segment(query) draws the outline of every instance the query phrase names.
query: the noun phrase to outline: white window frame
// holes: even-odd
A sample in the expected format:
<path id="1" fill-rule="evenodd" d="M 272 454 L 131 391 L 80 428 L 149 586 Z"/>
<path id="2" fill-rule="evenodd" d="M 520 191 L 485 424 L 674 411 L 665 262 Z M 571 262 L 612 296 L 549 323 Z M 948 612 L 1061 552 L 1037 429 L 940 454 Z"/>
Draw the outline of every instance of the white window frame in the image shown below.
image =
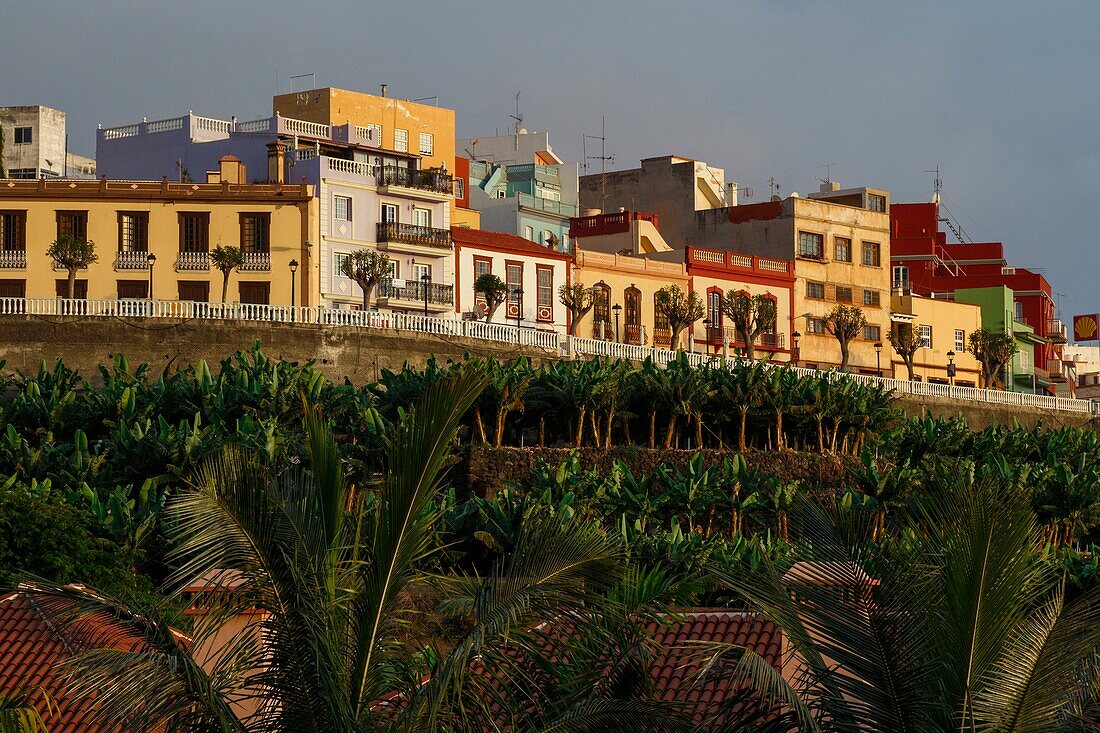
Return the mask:
<path id="1" fill-rule="evenodd" d="M 892 287 L 906 287 L 910 282 L 910 270 L 908 266 L 897 265 L 892 268 Z"/>
<path id="2" fill-rule="evenodd" d="M 966 332 L 962 329 L 954 329 L 955 343 L 955 347 L 956 353 L 962 353 L 966 351 Z"/>
<path id="3" fill-rule="evenodd" d="M 813 317 L 808 317 L 807 320 L 807 328 L 806 326 L 807 333 L 814 334 L 826 334 L 825 322 L 823 318 Z"/>
<path id="4" fill-rule="evenodd" d="M 456 199 L 465 199 L 465 179 L 457 177 L 453 179 L 454 185 L 454 195 Z"/>
<path id="5" fill-rule="evenodd" d="M 425 274 L 427 274 L 431 283 L 432 279 L 432 266 L 429 264 L 413 262 L 412 269 L 413 280 L 418 283 L 421 282 L 421 277 Z"/>
<path id="6" fill-rule="evenodd" d="M 388 277 L 392 279 L 400 279 L 400 264 L 399 260 L 393 259 L 388 259 L 389 271 Z"/>
<path id="7" fill-rule="evenodd" d="M 532 226 L 524 226 L 524 238 L 530 241 L 534 241 L 534 231 Z"/>
<path id="8" fill-rule="evenodd" d="M 398 223 L 400 207 L 396 204 L 383 202 L 380 209 L 380 222 L 385 223 Z M 387 217 L 387 212 L 392 212 L 392 218 Z"/>
<path id="9" fill-rule="evenodd" d="M 347 277 L 343 270 L 342 262 L 347 260 L 351 257 L 350 253 L 336 252 L 333 255 L 332 266 L 333 264 L 333 275 L 339 277 Z"/>
<path id="10" fill-rule="evenodd" d="M 408 130 L 399 128 L 395 128 L 394 133 L 394 150 L 400 152 L 407 152 L 408 148 Z"/>
<path id="11" fill-rule="evenodd" d="M 352 222 L 353 212 L 352 197 L 334 194 L 333 203 L 333 220 Z M 341 215 L 341 204 L 343 204 L 343 215 Z"/>
<path id="12" fill-rule="evenodd" d="M 918 333 L 921 344 L 921 348 L 931 348 L 932 346 L 933 331 L 931 325 L 921 324 L 918 328 Z"/>
<path id="13" fill-rule="evenodd" d="M 428 228 L 432 228 L 432 213 L 431 209 L 419 207 L 413 207 L 413 224 L 416 226 L 420 226 Z"/>
<path id="14" fill-rule="evenodd" d="M 380 147 L 382 144 L 382 138 L 383 130 L 382 125 L 374 123 L 370 123 L 365 126 L 368 130 L 368 138 Z"/>
<path id="15" fill-rule="evenodd" d="M 864 327 L 864 334 L 863 332 L 864 339 L 878 342 L 881 341 L 881 327 L 877 324 L 866 324 Z M 871 335 L 872 331 L 874 335 Z"/>
<path id="16" fill-rule="evenodd" d="M 419 154 L 429 156 L 434 155 L 434 134 L 421 132 L 419 135 Z"/>

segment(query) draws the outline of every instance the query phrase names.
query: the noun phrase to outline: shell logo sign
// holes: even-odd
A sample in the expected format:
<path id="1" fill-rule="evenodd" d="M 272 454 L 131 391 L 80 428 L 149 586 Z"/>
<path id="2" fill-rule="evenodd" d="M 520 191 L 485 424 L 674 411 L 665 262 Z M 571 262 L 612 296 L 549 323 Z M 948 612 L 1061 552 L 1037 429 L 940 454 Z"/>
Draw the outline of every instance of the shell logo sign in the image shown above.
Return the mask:
<path id="1" fill-rule="evenodd" d="M 1073 323 L 1075 341 L 1087 341 L 1100 339 L 1100 315 L 1094 314 L 1088 315 L 1080 315 L 1074 316 Z"/>

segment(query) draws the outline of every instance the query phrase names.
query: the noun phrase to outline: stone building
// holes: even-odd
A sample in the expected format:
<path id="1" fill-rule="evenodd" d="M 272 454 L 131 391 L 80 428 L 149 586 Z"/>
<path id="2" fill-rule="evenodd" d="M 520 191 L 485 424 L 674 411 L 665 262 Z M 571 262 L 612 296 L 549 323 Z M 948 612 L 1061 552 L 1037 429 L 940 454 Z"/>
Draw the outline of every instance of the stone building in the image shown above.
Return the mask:
<path id="1" fill-rule="evenodd" d="M 60 110 L 40 105 L 0 107 L 0 127 L 4 131 L 1 160 L 4 177 L 16 179 L 34 179 L 42 177 L 91 178 L 96 177 L 96 160 L 68 151 L 68 139 L 65 113 Z"/>

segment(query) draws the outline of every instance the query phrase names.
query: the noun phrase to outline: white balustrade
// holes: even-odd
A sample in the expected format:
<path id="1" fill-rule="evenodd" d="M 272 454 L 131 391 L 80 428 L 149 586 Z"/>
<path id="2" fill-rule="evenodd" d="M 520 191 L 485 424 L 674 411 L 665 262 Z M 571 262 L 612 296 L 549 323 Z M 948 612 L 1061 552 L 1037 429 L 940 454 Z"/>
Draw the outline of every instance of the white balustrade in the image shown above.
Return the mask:
<path id="1" fill-rule="evenodd" d="M 140 129 L 138 124 L 131 125 L 121 126 L 111 128 L 107 128 L 102 131 L 103 139 L 117 139 L 139 135 Z"/>
<path id="2" fill-rule="evenodd" d="M 290 132 L 317 138 L 329 139 L 331 137 L 330 132 L 330 127 L 324 124 L 311 122 L 289 118 L 281 118 L 285 130 Z"/>
<path id="3" fill-rule="evenodd" d="M 228 134 L 230 130 L 231 124 L 229 121 L 220 120 L 213 118 L 194 116 L 194 124 L 196 129 L 205 131 L 223 133 Z"/>
<path id="4" fill-rule="evenodd" d="M 170 119 L 160 120 L 147 123 L 146 130 L 148 134 L 154 134 L 169 131 L 183 129 L 185 121 L 184 116 Z"/>
<path id="5" fill-rule="evenodd" d="M 272 117 L 266 117 L 238 123 L 236 129 L 239 132 L 245 133 L 268 132 L 272 132 Z"/>

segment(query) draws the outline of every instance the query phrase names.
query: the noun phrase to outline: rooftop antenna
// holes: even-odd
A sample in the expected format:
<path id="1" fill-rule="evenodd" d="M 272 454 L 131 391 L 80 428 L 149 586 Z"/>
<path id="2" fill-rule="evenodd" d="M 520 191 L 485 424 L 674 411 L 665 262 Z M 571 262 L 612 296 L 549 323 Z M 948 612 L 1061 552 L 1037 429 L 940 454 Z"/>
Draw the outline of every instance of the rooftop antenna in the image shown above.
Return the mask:
<path id="1" fill-rule="evenodd" d="M 934 187 L 932 199 L 932 203 L 939 204 L 941 196 L 942 186 L 942 180 L 941 180 L 939 167 L 938 164 L 934 170 L 926 170 L 925 173 L 935 173 L 934 183 Z"/>
<path id="2" fill-rule="evenodd" d="M 520 112 L 520 102 L 521 90 L 515 94 L 515 114 L 510 116 L 513 121 L 514 121 L 513 126 L 515 138 L 515 150 L 519 151 L 519 137 L 522 127 L 523 118 Z"/>
<path id="3" fill-rule="evenodd" d="M 781 187 L 775 180 L 774 176 L 769 178 L 770 196 L 770 201 L 775 201 L 779 200 L 778 193 Z"/>
<path id="4" fill-rule="evenodd" d="M 822 183 L 826 184 L 830 184 L 832 180 L 831 177 L 831 167 L 837 164 L 835 163 L 829 163 L 819 166 L 826 169 L 826 175 L 824 179 L 817 179 Z"/>
<path id="5" fill-rule="evenodd" d="M 309 88 L 313 89 L 317 88 L 316 85 L 316 75 L 314 72 L 304 73 L 305 74 L 292 75 L 289 77 L 291 82 L 291 91 L 293 91 L 293 84 L 294 80 L 307 77 L 312 77 L 312 86 Z"/>
<path id="6" fill-rule="evenodd" d="M 583 170 L 587 176 L 589 165 L 589 160 L 600 160 L 601 164 L 600 197 L 600 206 L 601 212 L 604 208 L 606 199 L 606 167 L 607 162 L 614 162 L 614 155 L 607 155 L 606 152 L 605 116 L 601 116 L 601 133 L 599 136 L 591 135 L 582 135 L 582 144 Z M 600 140 L 600 155 L 588 155 L 586 147 L 587 139 Z"/>

